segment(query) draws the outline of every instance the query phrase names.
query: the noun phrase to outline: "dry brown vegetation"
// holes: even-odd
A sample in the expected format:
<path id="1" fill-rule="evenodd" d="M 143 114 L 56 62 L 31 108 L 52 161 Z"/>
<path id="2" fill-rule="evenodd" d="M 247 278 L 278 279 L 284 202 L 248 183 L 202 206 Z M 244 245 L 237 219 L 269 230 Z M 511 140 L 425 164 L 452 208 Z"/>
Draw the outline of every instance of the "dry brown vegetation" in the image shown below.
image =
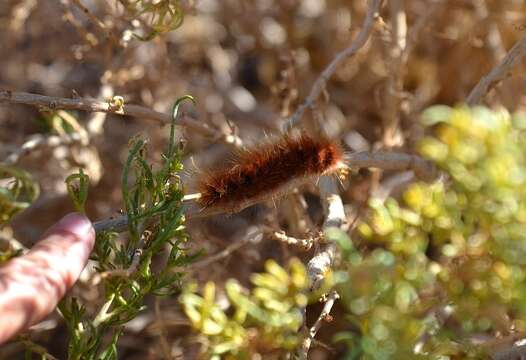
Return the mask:
<path id="1" fill-rule="evenodd" d="M 343 1 L 287 0 L 279 1 L 209 0 L 181 1 L 185 21 L 179 28 L 160 34 L 145 42 L 129 34 L 149 34 L 147 20 L 138 21 L 113 0 L 12 0 L 0 2 L 0 91 L 31 93 L 61 98 L 92 98 L 120 110 L 119 95 L 125 102 L 167 114 L 176 98 L 189 93 L 197 100 L 196 106 L 187 106 L 177 136 L 185 139 L 186 169 L 222 164 L 235 148 L 256 144 L 280 132 L 290 116 L 304 102 L 317 78 L 339 52 L 350 46 L 361 29 L 367 10 L 367 1 Z M 417 121 L 418 114 L 431 104 L 453 105 L 465 102 L 472 89 L 526 34 L 526 2 L 509 0 L 386 0 L 373 24 L 368 42 L 353 56 L 345 58 L 300 119 L 299 126 L 311 133 L 323 132 L 336 139 L 340 139 L 347 150 L 393 150 L 410 154 L 424 131 Z M 149 140 L 149 149 L 155 162 L 166 143 L 170 129 L 155 116 L 133 116 L 15 104 L 8 101 L 0 103 L 0 158 L 31 173 L 41 186 L 41 195 L 35 203 L 2 228 L 2 237 L 12 237 L 29 248 L 46 228 L 73 208 L 63 180 L 81 166 L 91 178 L 87 213 L 93 221 L 117 215 L 122 205 L 119 177 L 128 152 L 128 140 L 140 133 Z M 190 220 L 187 227 L 193 249 L 203 248 L 213 260 L 194 265 L 188 276 L 202 283 L 210 280 L 220 284 L 232 276 L 247 285 L 250 273 L 261 271 L 265 260 L 271 258 L 281 263 L 295 255 L 308 262 L 316 248 L 306 251 L 273 239 L 269 234 L 283 229 L 290 238 L 314 238 L 326 219 L 315 184 L 270 204 L 259 204 L 236 215 Z M 198 357 L 199 345 L 175 297 L 149 300 L 147 309 L 131 322 L 119 343 L 119 359 L 156 359 L 167 353 L 176 358 L 192 359 Z M 351 176 L 345 187 L 339 189 L 350 225 L 361 214 L 371 194 L 397 194 L 408 180 L 393 177 L 393 172 L 362 169 Z M 480 101 L 489 105 L 503 105 L 511 112 L 526 109 L 526 63 L 519 61 Z M 58 358 L 65 358 L 67 347 L 64 325 L 56 314 L 32 332 L 31 338 Z M 331 343 L 331 336 L 347 327 L 337 302 L 331 312 L 336 321 L 323 326 L 315 338 L 323 343 Z M 101 291 L 92 285 L 88 273 L 73 291 L 76 297 L 95 303 Z M 338 358 L 344 351 L 338 344 L 327 347 L 315 342 L 309 354 L 312 359 Z M 0 358 L 11 359 L 23 354 L 23 344 L 13 343 L 0 348 Z M 267 229 L 261 242 L 245 241 L 252 226 Z M 310 324 L 322 310 L 322 304 L 308 307 Z M 185 179 L 191 180 L 192 172 L 188 171 Z"/>

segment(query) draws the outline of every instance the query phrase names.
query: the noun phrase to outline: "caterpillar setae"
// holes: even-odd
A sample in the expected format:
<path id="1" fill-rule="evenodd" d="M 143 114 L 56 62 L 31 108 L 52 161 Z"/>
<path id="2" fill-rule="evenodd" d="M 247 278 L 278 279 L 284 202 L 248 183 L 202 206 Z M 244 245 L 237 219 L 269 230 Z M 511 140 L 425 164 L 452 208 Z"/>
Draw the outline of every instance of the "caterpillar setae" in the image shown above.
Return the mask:
<path id="1" fill-rule="evenodd" d="M 340 145 L 325 137 L 313 137 L 301 132 L 299 136 L 285 135 L 277 141 L 258 146 L 248 150 L 244 150 L 235 155 L 230 164 L 226 167 L 202 171 L 197 178 L 196 190 L 201 194 L 195 201 L 201 206 L 202 215 L 225 212 L 234 213 L 254 204 L 270 198 L 277 198 L 287 193 L 293 188 L 324 175 L 338 175 L 345 174 L 347 167 L 344 162 L 344 153 Z"/>

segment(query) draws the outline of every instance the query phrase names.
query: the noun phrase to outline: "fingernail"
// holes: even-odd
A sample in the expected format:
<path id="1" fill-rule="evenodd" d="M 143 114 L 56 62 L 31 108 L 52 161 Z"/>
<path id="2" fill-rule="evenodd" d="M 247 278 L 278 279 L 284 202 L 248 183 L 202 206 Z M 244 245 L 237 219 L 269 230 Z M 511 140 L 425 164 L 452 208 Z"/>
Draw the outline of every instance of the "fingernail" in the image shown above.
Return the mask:
<path id="1" fill-rule="evenodd" d="M 65 216 L 52 227 L 53 231 L 60 230 L 70 232 L 79 237 L 83 237 L 89 234 L 94 234 L 94 230 L 91 222 L 85 215 L 78 213 L 71 213 Z"/>

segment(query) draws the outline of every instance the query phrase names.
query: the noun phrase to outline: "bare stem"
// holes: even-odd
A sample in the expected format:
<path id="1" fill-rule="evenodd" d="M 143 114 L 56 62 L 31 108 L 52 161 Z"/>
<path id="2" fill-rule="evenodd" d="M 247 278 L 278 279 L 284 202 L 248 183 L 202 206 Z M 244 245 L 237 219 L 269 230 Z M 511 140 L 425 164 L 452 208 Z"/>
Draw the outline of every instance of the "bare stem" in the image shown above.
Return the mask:
<path id="1" fill-rule="evenodd" d="M 307 355 L 310 347 L 318 331 L 321 327 L 324 322 L 331 321 L 330 312 L 336 300 L 339 299 L 339 294 L 334 290 L 332 290 L 327 297 L 323 308 L 318 318 L 308 332 L 308 336 L 303 340 L 302 345 L 302 350 L 300 354 L 300 359 L 307 360 Z"/>
<path id="2" fill-rule="evenodd" d="M 31 351 L 41 356 L 42 359 L 47 360 L 58 360 L 58 359 L 49 353 L 46 348 L 24 337 L 22 337 L 21 340 L 25 347 Z"/>
<path id="3" fill-rule="evenodd" d="M 242 247 L 251 243 L 256 243 L 260 241 L 263 236 L 262 232 L 254 229 L 250 227 L 246 235 L 240 240 L 233 243 L 223 250 L 219 252 L 193 264 L 189 266 L 189 269 L 192 270 L 205 267 L 215 262 L 225 258 L 229 256 L 234 252 Z"/>
<path id="4" fill-rule="evenodd" d="M 319 182 L 320 195 L 326 216 L 323 228 L 326 229 L 334 227 L 338 228 L 342 228 L 345 224 L 346 217 L 342 200 L 338 193 L 338 187 L 335 179 L 328 177 L 322 177 Z M 311 289 L 315 290 L 319 288 L 326 274 L 331 267 L 337 254 L 337 245 L 333 242 L 327 242 L 325 245 L 321 246 L 314 256 L 308 263 L 307 268 L 308 275 L 311 282 Z"/>
<path id="5" fill-rule="evenodd" d="M 496 338 L 481 344 L 482 348 L 485 349 L 490 356 L 492 360 L 500 360 L 519 359 L 523 359 L 526 355 L 526 332 L 516 332 L 502 338 Z"/>
<path id="6" fill-rule="evenodd" d="M 497 66 L 492 69 L 488 74 L 481 78 L 477 85 L 472 90 L 466 100 L 466 104 L 471 105 L 471 106 L 481 102 L 483 98 L 492 87 L 506 78 L 511 68 L 518 64 L 526 54 L 526 35 L 514 45 Z"/>
<path id="7" fill-rule="evenodd" d="M 104 23 L 91 13 L 89 9 L 83 5 L 80 0 L 71 0 L 72 3 L 85 14 L 88 18 L 105 36 L 107 38 L 115 45 L 120 46 L 119 41 L 112 32 L 112 31 L 108 29 Z M 69 1 L 63 1 L 64 3 Z"/>
<path id="8" fill-rule="evenodd" d="M 342 228 L 345 224 L 346 218 L 342 200 L 338 193 L 338 187 L 334 178 L 324 177 L 319 181 L 320 194 L 326 215 L 324 229 L 333 227 Z M 326 274 L 333 264 L 338 252 L 337 245 L 333 242 L 328 242 L 317 251 L 314 257 L 308 262 L 307 271 L 311 284 L 311 290 L 315 290 L 319 288 Z M 336 299 L 340 296 L 333 290 L 327 299 L 322 313 L 312 328 L 307 329 L 306 309 L 303 309 L 303 330 L 304 336 L 301 345 L 298 350 L 298 355 L 301 360 L 307 360 L 310 347 L 317 332 L 321 326 L 322 320 L 326 318 Z"/>
<path id="9" fill-rule="evenodd" d="M 119 277 L 128 278 L 136 272 L 140 262 L 143 251 L 141 247 L 140 249 L 136 249 L 133 255 L 132 262 L 127 269 L 121 269 L 111 270 L 100 273 L 96 273 L 92 280 L 92 285 L 94 286 L 100 284 L 101 280 L 109 277 Z"/>
<path id="10" fill-rule="evenodd" d="M 365 167 L 370 168 L 377 168 L 385 170 L 412 170 L 416 176 L 426 180 L 431 180 L 437 177 L 437 170 L 432 162 L 426 160 L 416 155 L 392 152 L 384 152 L 380 151 L 376 152 L 363 151 L 365 152 L 350 153 L 345 155 L 345 163 L 351 168 L 361 168 Z"/>
<path id="11" fill-rule="evenodd" d="M 114 218 L 107 219 L 98 221 L 93 224 L 96 234 L 104 231 L 110 231 L 120 233 L 126 231 L 128 226 L 128 217 L 125 215 L 121 215 L 121 216 Z"/>
<path id="12" fill-rule="evenodd" d="M 355 55 L 366 43 L 370 35 L 375 19 L 380 7 L 382 0 L 370 0 L 365 20 L 362 29 L 350 46 L 338 53 L 323 71 L 313 85 L 309 94 L 303 103 L 299 106 L 295 112 L 286 122 L 284 126 L 284 130 L 289 130 L 295 126 L 299 121 L 307 108 L 312 106 L 321 93 L 326 83 L 336 70 L 339 65 L 346 59 Z"/>
<path id="13" fill-rule="evenodd" d="M 7 165 L 13 165 L 17 163 L 21 158 L 39 148 L 44 147 L 54 148 L 63 145 L 67 145 L 80 142 L 84 140 L 83 136 L 79 133 L 72 133 L 70 134 L 65 134 L 62 136 L 52 135 L 48 136 L 40 134 L 33 135 L 17 149 L 8 156 L 3 162 Z"/>
<path id="14" fill-rule="evenodd" d="M 385 99 L 382 113 L 384 125 L 383 143 L 388 148 L 401 144 L 402 138 L 399 134 L 400 132 L 399 126 L 401 116 L 400 111 L 403 89 L 404 67 L 403 56 L 405 52 L 407 41 L 407 28 L 406 13 L 404 7 L 404 2 L 401 0 L 392 0 L 388 2 L 391 22 L 391 38 L 389 44 L 387 65 L 389 70 L 389 78 L 388 76 L 386 91 L 384 95 Z"/>
<path id="15" fill-rule="evenodd" d="M 313 236 L 306 238 L 297 238 L 289 236 L 283 231 L 276 231 L 271 234 L 272 238 L 283 243 L 300 247 L 302 250 L 306 251 L 310 249 L 315 242 L 319 240 L 320 236 Z"/>
<path id="16" fill-rule="evenodd" d="M 22 92 L 15 92 L 3 89 L 0 89 L 0 103 L 9 103 L 24 104 L 54 110 L 60 109 L 73 110 L 78 110 L 90 112 L 100 112 L 145 119 L 150 119 L 158 122 L 162 124 L 167 124 L 171 123 L 171 115 L 167 113 L 158 112 L 142 106 L 124 104 L 112 101 L 103 101 L 87 98 L 66 98 L 54 97 Z M 200 133 L 203 135 L 216 138 L 218 137 L 218 132 L 205 124 L 201 123 L 187 115 L 178 117 L 177 124 Z M 235 136 L 224 136 L 221 140 L 235 144 L 240 143 L 240 140 Z"/>

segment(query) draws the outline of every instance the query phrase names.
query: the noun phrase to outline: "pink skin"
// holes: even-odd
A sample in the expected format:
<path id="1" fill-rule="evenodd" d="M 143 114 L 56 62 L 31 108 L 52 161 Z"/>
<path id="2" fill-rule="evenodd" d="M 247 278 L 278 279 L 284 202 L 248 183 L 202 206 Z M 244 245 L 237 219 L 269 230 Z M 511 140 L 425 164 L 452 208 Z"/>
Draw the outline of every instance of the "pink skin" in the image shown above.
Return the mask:
<path id="1" fill-rule="evenodd" d="M 58 303 L 65 294 L 75 283 L 86 264 L 95 240 L 95 232 L 90 221 L 84 215 L 73 213 L 66 216 L 48 230 L 41 239 L 26 255 L 12 259 L 0 267 L 0 344 L 42 320 L 55 309 Z"/>

